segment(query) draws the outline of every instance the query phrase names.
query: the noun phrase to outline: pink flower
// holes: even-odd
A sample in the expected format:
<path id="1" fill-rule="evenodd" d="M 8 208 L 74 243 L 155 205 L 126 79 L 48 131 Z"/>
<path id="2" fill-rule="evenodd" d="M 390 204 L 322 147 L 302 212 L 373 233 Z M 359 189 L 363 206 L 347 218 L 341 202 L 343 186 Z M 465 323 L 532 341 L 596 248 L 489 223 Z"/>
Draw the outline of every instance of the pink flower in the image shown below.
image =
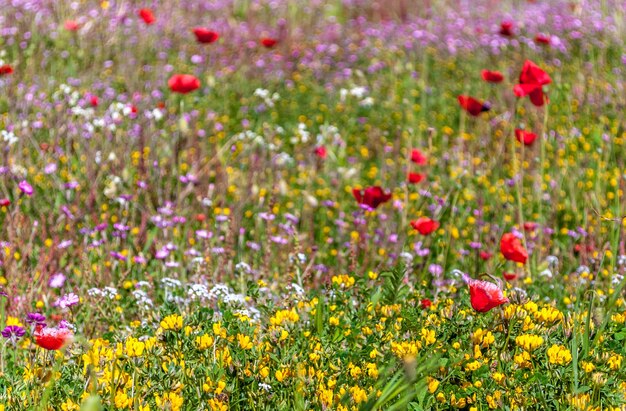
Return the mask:
<path id="1" fill-rule="evenodd" d="M 33 187 L 25 180 L 23 180 L 19 182 L 18 187 L 22 192 L 28 196 L 32 196 L 33 192 L 34 194 L 34 190 Z"/>

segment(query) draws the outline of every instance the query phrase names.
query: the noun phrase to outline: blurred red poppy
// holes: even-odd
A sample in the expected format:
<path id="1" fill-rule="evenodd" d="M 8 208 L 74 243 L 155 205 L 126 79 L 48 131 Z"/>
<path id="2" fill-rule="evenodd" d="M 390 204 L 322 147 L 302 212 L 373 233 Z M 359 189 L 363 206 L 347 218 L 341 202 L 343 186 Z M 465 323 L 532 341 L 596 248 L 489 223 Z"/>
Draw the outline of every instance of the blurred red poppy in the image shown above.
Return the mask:
<path id="1" fill-rule="evenodd" d="M 440 227 L 440 223 L 431 219 L 427 217 L 421 217 L 416 220 L 410 222 L 411 226 L 421 234 L 424 235 L 429 235 Z"/>
<path id="2" fill-rule="evenodd" d="M 508 298 L 504 297 L 502 290 L 499 285 L 486 281 L 472 279 L 465 275 L 464 280 L 468 284 L 470 293 L 470 302 L 475 311 L 483 313 L 487 312 L 496 307 L 509 302 Z"/>
<path id="3" fill-rule="evenodd" d="M 171 77 L 168 81 L 168 86 L 171 91 L 182 94 L 186 94 L 199 88 L 200 88 L 200 80 L 193 75 L 185 74 L 176 74 Z"/>
<path id="4" fill-rule="evenodd" d="M 479 252 L 479 256 L 482 260 L 486 261 L 490 259 L 493 255 L 492 253 L 485 251 L 481 251 Z"/>
<path id="5" fill-rule="evenodd" d="M 420 150 L 416 149 L 412 149 L 411 154 L 411 161 L 419 165 L 426 165 L 427 163 L 427 159 L 426 157 Z"/>
<path id="6" fill-rule="evenodd" d="M 503 277 L 505 280 L 510 282 L 516 280 L 518 276 L 517 273 L 511 272 L 503 272 Z"/>
<path id="7" fill-rule="evenodd" d="M 379 205 L 384 203 L 390 200 L 393 194 L 389 193 L 385 193 L 383 189 L 379 186 L 374 186 L 363 189 L 353 189 L 353 194 L 358 203 L 366 206 L 372 209 L 376 209 Z"/>
<path id="8" fill-rule="evenodd" d="M 425 179 L 425 175 L 421 173 L 409 172 L 407 176 L 408 183 L 415 184 L 419 183 Z"/>
<path id="9" fill-rule="evenodd" d="M 514 87 L 514 92 L 517 97 L 529 96 L 532 104 L 539 107 L 549 101 L 543 90 L 543 86 L 551 83 L 551 79 L 548 74 L 531 61 L 526 59 L 519 80 L 519 84 Z"/>
<path id="10" fill-rule="evenodd" d="M 11 203 L 9 199 L 5 198 L 1 199 L 0 200 L 0 206 L 5 207 L 9 206 Z"/>
<path id="11" fill-rule="evenodd" d="M 458 97 L 458 101 L 461 107 L 468 112 L 471 116 L 479 116 L 483 112 L 489 111 L 490 107 L 489 104 L 480 102 L 480 101 L 470 96 L 460 95 Z"/>
<path id="12" fill-rule="evenodd" d="M 509 21 L 502 21 L 500 25 L 500 29 L 499 33 L 503 36 L 510 37 L 514 35 L 513 28 L 514 27 L 513 22 Z"/>
<path id="13" fill-rule="evenodd" d="M 325 159 L 327 156 L 327 151 L 325 147 L 323 146 L 319 146 L 314 149 L 314 153 L 317 154 L 315 155 L 321 159 Z"/>
<path id="14" fill-rule="evenodd" d="M 524 230 L 527 231 L 533 231 L 538 228 L 538 223 L 534 222 L 525 222 L 523 225 Z"/>
<path id="15" fill-rule="evenodd" d="M 263 38 L 261 39 L 261 43 L 264 47 L 269 48 L 271 48 L 275 46 L 278 42 L 278 40 L 273 38 Z"/>
<path id="16" fill-rule="evenodd" d="M 482 70 L 481 74 L 483 79 L 487 82 L 494 83 L 499 83 L 503 81 L 504 77 L 502 73 L 498 71 Z"/>
<path id="17" fill-rule="evenodd" d="M 517 140 L 525 145 L 530 145 L 537 139 L 537 135 L 534 133 L 530 132 L 520 129 L 516 129 L 515 132 L 515 136 Z"/>
<path id="18" fill-rule="evenodd" d="M 549 35 L 546 35 L 542 33 L 538 33 L 535 37 L 535 39 L 534 39 L 536 43 L 544 45 L 549 45 L 551 39 Z"/>
<path id="19" fill-rule="evenodd" d="M 65 30 L 74 32 L 78 30 L 80 26 L 79 23 L 74 20 L 67 20 L 66 22 L 65 20 L 64 26 Z"/>
<path id="20" fill-rule="evenodd" d="M 208 44 L 213 43 L 219 39 L 219 35 L 217 32 L 201 27 L 197 27 L 192 30 L 198 42 L 204 44 Z"/>
<path id="21" fill-rule="evenodd" d="M 425 298 L 420 301 L 420 306 L 421 304 L 422 309 L 427 309 L 431 307 L 432 303 L 431 299 Z"/>
<path id="22" fill-rule="evenodd" d="M 0 76 L 11 74 L 12 74 L 14 70 L 13 70 L 12 66 L 8 65 L 0 65 Z"/>
<path id="23" fill-rule="evenodd" d="M 97 107 L 99 103 L 99 100 L 97 96 L 95 95 L 90 95 L 89 100 L 91 106 L 93 107 Z"/>
<path id="24" fill-rule="evenodd" d="M 140 9 L 138 13 L 139 17 L 143 20 L 146 25 L 150 25 L 154 23 L 156 19 L 152 11 L 153 10 L 151 10 L 147 8 L 142 8 L 144 9 Z"/>
<path id="25" fill-rule="evenodd" d="M 503 256 L 508 260 L 525 264 L 529 255 L 519 239 L 512 233 L 505 233 L 501 239 L 500 246 L 500 250 Z"/>
<path id="26" fill-rule="evenodd" d="M 66 328 L 55 328 L 38 326 L 34 333 L 35 341 L 37 345 L 47 350 L 58 350 L 62 348 L 73 340 L 73 334 L 71 330 Z"/>

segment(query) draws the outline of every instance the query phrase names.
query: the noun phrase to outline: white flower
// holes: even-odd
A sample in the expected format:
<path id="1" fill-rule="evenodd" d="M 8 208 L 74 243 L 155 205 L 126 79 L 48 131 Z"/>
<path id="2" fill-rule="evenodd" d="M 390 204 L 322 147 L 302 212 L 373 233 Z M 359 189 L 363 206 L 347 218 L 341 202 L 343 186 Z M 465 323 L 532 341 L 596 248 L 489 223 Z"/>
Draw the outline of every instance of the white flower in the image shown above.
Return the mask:
<path id="1" fill-rule="evenodd" d="M 371 107 L 374 103 L 374 99 L 371 97 L 367 97 L 360 102 L 359 105 L 365 107 Z"/>
<path id="2" fill-rule="evenodd" d="M 542 271 L 541 271 L 539 275 L 543 277 L 552 278 L 553 276 L 553 275 L 551 271 L 552 270 L 546 269 Z"/>
<path id="3" fill-rule="evenodd" d="M 10 146 L 14 144 L 19 140 L 11 130 L 11 132 L 5 131 L 7 130 L 3 130 L 1 131 L 0 132 L 0 136 L 2 137 L 3 141 L 7 143 Z"/>

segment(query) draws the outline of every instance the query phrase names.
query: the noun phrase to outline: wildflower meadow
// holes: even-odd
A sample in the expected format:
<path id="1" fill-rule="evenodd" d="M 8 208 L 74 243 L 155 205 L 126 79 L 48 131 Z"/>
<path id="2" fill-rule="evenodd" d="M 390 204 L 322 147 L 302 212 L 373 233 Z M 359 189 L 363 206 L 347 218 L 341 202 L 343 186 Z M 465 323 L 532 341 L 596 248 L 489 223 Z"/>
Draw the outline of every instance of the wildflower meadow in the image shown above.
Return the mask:
<path id="1" fill-rule="evenodd" d="M 0 0 L 0 411 L 367 410 L 626 410 L 626 197 L 626 0 Z"/>

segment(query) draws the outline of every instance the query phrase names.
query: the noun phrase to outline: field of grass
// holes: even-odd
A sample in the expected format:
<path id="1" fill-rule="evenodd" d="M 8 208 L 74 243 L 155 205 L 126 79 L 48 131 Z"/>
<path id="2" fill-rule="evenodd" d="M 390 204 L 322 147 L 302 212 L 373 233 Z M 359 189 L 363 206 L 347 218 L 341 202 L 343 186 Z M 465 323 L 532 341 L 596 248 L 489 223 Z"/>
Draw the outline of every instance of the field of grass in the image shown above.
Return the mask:
<path id="1" fill-rule="evenodd" d="M 195 410 L 626 410 L 626 241 L 626 2 L 622 0 L 420 0 L 290 0 L 86 1 L 0 0 L 0 411 Z"/>

